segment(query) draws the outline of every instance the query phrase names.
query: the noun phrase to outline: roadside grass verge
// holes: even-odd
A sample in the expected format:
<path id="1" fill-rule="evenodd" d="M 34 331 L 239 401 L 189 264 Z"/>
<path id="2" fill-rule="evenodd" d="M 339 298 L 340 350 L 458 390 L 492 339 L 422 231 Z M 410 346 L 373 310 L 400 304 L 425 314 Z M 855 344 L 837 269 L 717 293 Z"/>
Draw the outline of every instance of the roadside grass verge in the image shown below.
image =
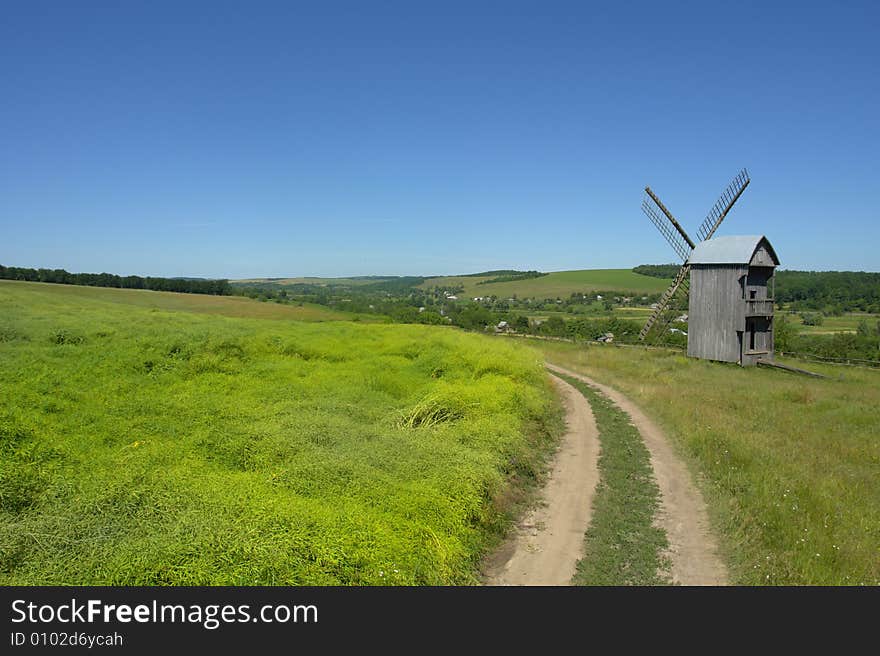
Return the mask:
<path id="1" fill-rule="evenodd" d="M 880 585 L 880 371 L 812 364 L 807 367 L 831 378 L 815 379 L 766 368 L 748 368 L 687 358 L 681 354 L 667 351 L 543 342 L 539 345 L 549 360 L 619 389 L 649 413 L 661 426 L 690 467 L 704 495 L 734 584 L 747 585 Z"/>
<path id="2" fill-rule="evenodd" d="M 0 288 L 0 570 L 1 585 L 413 585 L 477 584 L 481 557 L 499 541 L 531 487 L 539 485 L 546 457 L 559 437 L 558 408 L 538 351 L 446 328 L 345 322 L 304 323 L 213 316 L 85 300 L 77 293 L 34 293 L 26 286 L 3 284 Z"/>
<path id="3" fill-rule="evenodd" d="M 573 386 L 590 402 L 598 427 L 601 450 L 598 464 L 600 479 L 596 489 L 591 522 L 585 536 L 585 555 L 579 562 L 572 582 L 576 585 L 669 585 L 668 562 L 662 555 L 668 544 L 665 532 L 653 522 L 660 505 L 660 492 L 654 477 L 649 454 L 636 427 L 632 424 L 629 417 L 601 393 L 576 378 L 558 375 Z"/>

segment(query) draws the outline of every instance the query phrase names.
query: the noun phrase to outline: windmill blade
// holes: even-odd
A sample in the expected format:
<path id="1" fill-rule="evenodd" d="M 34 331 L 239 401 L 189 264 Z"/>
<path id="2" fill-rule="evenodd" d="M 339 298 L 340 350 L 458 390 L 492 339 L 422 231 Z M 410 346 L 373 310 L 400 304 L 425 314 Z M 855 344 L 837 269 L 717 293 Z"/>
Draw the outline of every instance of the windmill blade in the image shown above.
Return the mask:
<path id="1" fill-rule="evenodd" d="M 697 232 L 701 242 L 710 239 L 728 213 L 750 182 L 750 178 L 747 171 L 744 167 L 737 175 L 724 191 L 719 199 L 712 208 Z"/>
<path id="2" fill-rule="evenodd" d="M 671 301 L 681 292 L 686 293 L 689 289 L 689 284 L 688 277 L 690 266 L 685 263 L 681 268 L 671 284 L 663 294 L 657 306 L 650 316 L 639 334 L 639 340 L 644 341 L 654 325 L 658 323 L 665 331 L 665 327 L 671 322 L 671 316 L 664 321 L 660 320 L 665 314 L 670 305 Z"/>
<path id="3" fill-rule="evenodd" d="M 642 203 L 642 209 L 679 256 L 683 262 L 687 260 L 693 248 L 694 244 L 671 214 L 647 186 L 646 195 Z M 661 210 L 668 220 L 664 220 L 657 208 Z"/>
<path id="4" fill-rule="evenodd" d="M 647 336 L 646 341 L 652 345 L 662 344 L 668 340 L 670 336 L 669 326 L 680 316 L 683 311 L 687 312 L 689 297 L 689 280 L 687 277 L 678 288 L 664 308 L 654 324 L 652 333 Z"/>

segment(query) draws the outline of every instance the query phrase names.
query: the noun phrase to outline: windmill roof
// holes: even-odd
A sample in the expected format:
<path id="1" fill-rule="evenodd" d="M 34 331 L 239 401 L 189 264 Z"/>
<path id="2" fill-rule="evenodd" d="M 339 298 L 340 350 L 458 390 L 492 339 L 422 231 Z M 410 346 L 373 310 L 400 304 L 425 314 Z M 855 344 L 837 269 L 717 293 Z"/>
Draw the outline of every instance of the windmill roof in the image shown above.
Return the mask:
<path id="1" fill-rule="evenodd" d="M 696 245 L 688 260 L 688 264 L 746 264 L 750 263 L 755 252 L 763 241 L 775 264 L 779 265 L 779 261 L 773 248 L 763 235 L 750 235 L 748 236 L 724 236 L 704 241 Z"/>

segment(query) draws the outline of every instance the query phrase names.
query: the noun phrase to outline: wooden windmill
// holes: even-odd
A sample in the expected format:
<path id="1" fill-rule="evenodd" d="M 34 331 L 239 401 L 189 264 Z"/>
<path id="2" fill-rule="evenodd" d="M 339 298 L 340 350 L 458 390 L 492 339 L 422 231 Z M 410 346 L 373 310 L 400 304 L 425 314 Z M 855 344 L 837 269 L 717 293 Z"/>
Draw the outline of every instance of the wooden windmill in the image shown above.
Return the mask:
<path id="1" fill-rule="evenodd" d="M 696 245 L 680 224 L 650 188 L 645 187 L 646 194 L 642 204 L 642 209 L 682 260 L 682 265 L 672 283 L 662 295 L 660 300 L 639 334 L 639 339 L 651 343 L 660 341 L 667 336 L 669 324 L 679 315 L 687 302 L 690 284 L 689 275 L 691 267 L 689 259 Z M 713 206 L 697 232 L 700 242 L 709 241 L 750 182 L 747 170 L 743 168 L 724 191 L 719 199 Z"/>

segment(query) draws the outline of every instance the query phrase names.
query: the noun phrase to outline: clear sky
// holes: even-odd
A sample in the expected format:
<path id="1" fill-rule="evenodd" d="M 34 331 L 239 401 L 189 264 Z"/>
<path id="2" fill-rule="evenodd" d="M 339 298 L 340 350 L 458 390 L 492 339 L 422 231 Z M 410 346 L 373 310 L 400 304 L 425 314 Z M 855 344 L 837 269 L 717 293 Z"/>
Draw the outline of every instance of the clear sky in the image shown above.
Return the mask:
<path id="1" fill-rule="evenodd" d="M 767 234 L 786 268 L 880 271 L 880 3 L 674 2 L 444 2 L 4 2 L 0 25 L 0 264 L 123 274 L 221 277 L 457 273 L 499 268 L 554 270 L 621 267 L 674 261 L 674 254 L 639 209 L 643 188 L 648 183 L 692 234 L 728 181 L 745 165 L 753 182 L 717 234 Z"/>

